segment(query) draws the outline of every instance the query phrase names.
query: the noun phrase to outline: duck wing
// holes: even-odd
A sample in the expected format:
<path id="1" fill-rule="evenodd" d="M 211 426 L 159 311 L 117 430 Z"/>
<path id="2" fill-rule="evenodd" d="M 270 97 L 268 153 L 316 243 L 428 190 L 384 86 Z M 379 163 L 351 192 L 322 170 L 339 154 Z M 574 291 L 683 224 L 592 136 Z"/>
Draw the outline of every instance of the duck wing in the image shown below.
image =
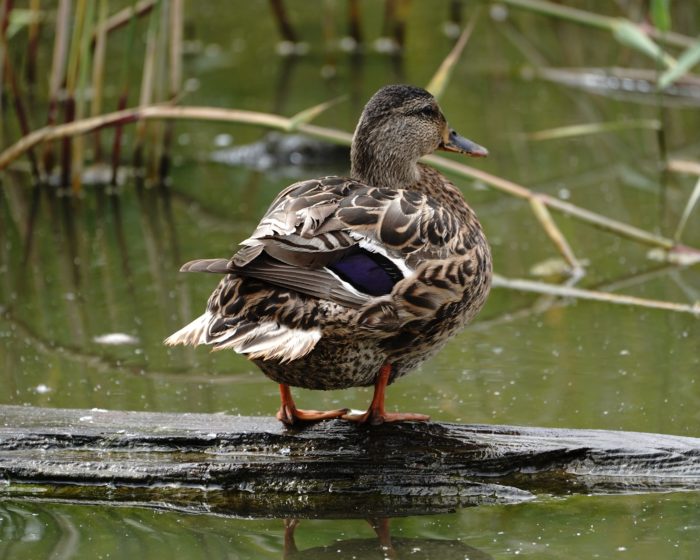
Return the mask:
<path id="1" fill-rule="evenodd" d="M 253 277 L 315 297 L 326 299 L 357 309 L 375 297 L 390 293 L 395 284 L 412 274 L 421 262 L 427 259 L 443 259 L 459 252 L 461 226 L 457 217 L 430 197 L 413 191 L 376 188 L 346 178 L 329 177 L 294 184 L 286 189 L 275 199 L 251 236 L 242 243 L 243 247 L 232 258 L 224 270 Z M 211 263 L 201 264 L 199 269 L 212 268 Z"/>
<path id="2" fill-rule="evenodd" d="M 468 280 L 462 272 L 474 254 L 464 247 L 465 229 L 457 213 L 426 195 L 412 191 L 375 188 L 350 179 L 329 177 L 293 184 L 277 196 L 253 233 L 231 259 L 204 259 L 187 263 L 182 270 L 222 273 L 227 275 L 210 299 L 206 315 L 168 339 L 168 343 L 205 343 L 265 358 L 296 355 L 289 349 L 296 344 L 311 349 L 321 335 L 321 317 L 317 300 L 324 300 L 357 311 L 355 318 L 357 326 L 385 336 L 393 335 L 408 321 L 431 318 L 443 305 L 461 301 Z"/>

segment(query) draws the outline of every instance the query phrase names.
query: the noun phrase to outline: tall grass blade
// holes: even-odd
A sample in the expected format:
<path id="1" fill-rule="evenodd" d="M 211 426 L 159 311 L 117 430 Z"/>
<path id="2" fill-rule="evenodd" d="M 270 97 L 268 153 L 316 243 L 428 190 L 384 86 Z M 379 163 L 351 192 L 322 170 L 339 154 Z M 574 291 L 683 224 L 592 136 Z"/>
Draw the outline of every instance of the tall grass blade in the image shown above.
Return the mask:
<path id="1" fill-rule="evenodd" d="M 96 29 L 92 36 L 94 42 L 100 32 L 109 33 L 122 27 L 139 17 L 149 13 L 159 0 L 141 0 L 139 1 L 134 1 L 131 6 L 123 9 L 108 18 L 100 28 Z"/>
<path id="2" fill-rule="evenodd" d="M 107 34 L 105 24 L 108 14 L 108 0 L 99 0 L 100 3 L 98 16 L 97 31 L 93 56 L 92 79 L 92 86 L 93 94 L 90 114 L 93 118 L 97 116 L 102 112 L 104 87 L 105 61 L 107 42 Z M 102 149 L 100 135 L 99 131 L 96 131 L 94 137 L 94 148 L 95 150 L 94 159 L 98 162 L 102 160 Z"/>
<path id="3" fill-rule="evenodd" d="M 85 18 L 87 7 L 87 0 L 78 0 L 75 13 L 75 18 L 73 24 L 73 32 L 71 37 L 67 72 L 66 77 L 66 87 L 68 95 L 74 96 L 76 84 L 77 85 L 80 56 L 81 42 L 80 40 L 83 33 L 83 27 L 85 23 Z"/>
<path id="4" fill-rule="evenodd" d="M 575 256 L 571 247 L 563 234 L 555 222 L 546 206 L 536 196 L 529 200 L 531 208 L 544 230 L 571 268 L 574 275 L 580 275 L 583 270 L 583 266 Z"/>
<path id="5" fill-rule="evenodd" d="M 590 135 L 628 130 L 636 130 L 640 129 L 651 130 L 659 130 L 662 124 L 656 119 L 640 119 L 634 120 L 607 122 L 579 124 L 543 130 L 527 134 L 527 139 L 538 141 L 557 139 L 573 138 Z"/>
<path id="6" fill-rule="evenodd" d="M 362 40 L 361 9 L 359 0 L 348 0 L 348 33 L 354 42 L 355 48 L 362 44 Z"/>
<path id="7" fill-rule="evenodd" d="M 64 122 L 72 122 L 75 118 L 76 104 L 75 93 L 78 77 L 80 54 L 80 39 L 84 29 L 87 0 L 78 0 L 76 8 L 72 35 L 71 35 L 66 76 L 66 97 L 64 107 Z M 73 144 L 72 139 L 66 137 L 62 144 L 61 173 L 61 186 L 68 186 L 72 184 Z"/>
<path id="8" fill-rule="evenodd" d="M 431 79 L 426 88 L 438 101 L 442 96 L 448 85 L 453 73 L 455 67 L 464 49 L 480 15 L 480 10 L 477 9 L 450 52 L 445 58 Z"/>
<path id="9" fill-rule="evenodd" d="M 169 49 L 170 15 L 172 4 L 169 0 L 160 3 L 158 7 L 159 16 L 157 24 L 154 70 L 152 85 L 151 99 L 148 104 L 168 100 L 170 91 L 169 76 Z M 147 156 L 147 176 L 153 184 L 157 184 L 159 176 L 160 165 L 162 161 L 165 137 L 165 127 L 163 121 L 155 121 L 147 131 L 149 151 L 144 155 Z"/>
<path id="10" fill-rule="evenodd" d="M 666 88 L 680 78 L 687 74 L 700 60 L 700 39 L 696 44 L 684 51 L 680 57 L 679 57 L 676 65 L 663 73 L 658 80 L 658 87 L 662 90 Z"/>
<path id="11" fill-rule="evenodd" d="M 184 5 L 183 0 L 171 0 L 169 35 L 169 99 L 171 103 L 175 103 L 180 94 L 182 82 L 182 66 L 184 15 Z M 170 162 L 170 154 L 174 133 L 174 122 L 167 122 L 164 130 L 162 154 L 158 166 L 158 176 L 159 184 L 164 185 L 169 172 Z"/>
<path id="12" fill-rule="evenodd" d="M 71 5 L 71 0 L 60 0 L 56 16 L 52 62 L 49 77 L 48 107 L 47 124 L 52 126 L 58 119 L 59 92 L 65 77 L 69 40 Z M 42 160 L 45 173 L 50 176 L 55 163 L 54 145 L 48 142 L 44 147 Z"/>
<path id="13" fill-rule="evenodd" d="M 116 110 L 120 111 L 126 108 L 128 101 L 130 86 L 129 72 L 135 39 L 136 19 L 137 9 L 139 3 L 135 0 L 133 1 L 132 7 L 129 13 L 128 26 L 127 46 L 122 63 L 121 76 L 122 90 L 119 97 Z M 122 135 L 122 127 L 119 123 L 115 129 L 112 150 L 112 168 L 111 185 L 117 185 L 118 171 L 121 153 Z"/>
<path id="14" fill-rule="evenodd" d="M 95 1 L 89 1 L 86 6 L 86 11 L 84 16 L 83 31 L 80 38 L 79 64 L 77 89 L 75 118 L 79 120 L 84 117 L 87 102 L 86 97 L 87 91 L 88 77 L 91 66 L 90 34 L 86 32 L 94 26 L 94 15 Z M 73 153 L 73 170 L 71 180 L 71 185 L 73 193 L 78 194 L 81 189 L 81 184 L 82 170 L 84 166 L 84 136 L 76 138 Z"/>
<path id="15" fill-rule="evenodd" d="M 179 96 L 182 82 L 183 31 L 184 29 L 184 5 L 183 0 L 171 0 L 170 25 L 170 49 L 169 53 L 170 61 L 170 97 L 172 101 Z"/>
<path id="16" fill-rule="evenodd" d="M 151 101 L 153 93 L 153 87 L 156 58 L 155 59 L 158 34 L 158 19 L 155 14 L 151 14 L 146 39 L 146 47 L 143 66 L 141 86 L 139 100 L 139 106 L 143 108 L 149 105 Z M 134 166 L 138 173 L 144 162 L 143 153 L 143 148 L 146 130 L 146 120 L 141 120 L 137 122 L 133 154 Z"/>
<path id="17" fill-rule="evenodd" d="M 287 130 L 285 131 L 292 132 L 298 129 L 300 125 L 309 123 L 330 108 L 348 99 L 348 95 L 343 95 L 331 100 L 324 102 L 301 111 L 293 116 L 289 118 L 289 124 Z"/>
<path id="18" fill-rule="evenodd" d="M 29 10 L 31 15 L 28 31 L 27 60 L 26 69 L 26 74 L 27 84 L 33 89 L 36 83 L 36 76 L 37 58 L 40 30 L 40 25 L 42 21 L 42 16 L 40 0 L 30 0 L 30 6 Z"/>
<path id="19" fill-rule="evenodd" d="M 8 41 L 25 28 L 29 28 L 30 36 L 32 26 L 37 26 L 41 20 L 41 15 L 39 10 L 34 7 L 36 0 L 31 0 L 31 4 L 30 9 L 19 9 L 13 7 L 7 19 L 7 23 L 5 27 L 5 37 Z M 11 1 L 8 5 L 12 5 Z"/>
<path id="20" fill-rule="evenodd" d="M 0 7 L 0 64 L 2 67 L 2 77 L 7 84 L 11 94 L 16 115 L 22 134 L 26 136 L 31 130 L 31 128 L 17 77 L 10 59 L 10 53 L 6 35 L 13 5 L 11 0 L 5 0 Z M 32 173 L 36 182 L 40 182 L 40 174 L 38 164 L 33 150 L 28 152 Z M 0 83 L 0 89 L 2 89 L 2 83 Z"/>
<path id="21" fill-rule="evenodd" d="M 284 41 L 287 41 L 293 43 L 297 43 L 298 41 L 297 35 L 286 12 L 283 0 L 270 0 L 270 5 L 281 35 Z"/>
<path id="22" fill-rule="evenodd" d="M 614 21 L 611 30 L 614 36 L 619 42 L 640 52 L 659 62 L 667 68 L 673 68 L 677 63 L 675 59 L 669 55 L 635 24 L 628 20 L 619 18 Z"/>
<path id="23" fill-rule="evenodd" d="M 681 238 L 689 217 L 700 198 L 700 178 L 696 183 L 693 191 L 687 202 L 680 220 L 674 235 L 674 241 L 680 242 Z"/>
<path id="24" fill-rule="evenodd" d="M 396 0 L 395 5 L 396 3 L 394 14 L 393 28 L 394 40 L 398 46 L 399 50 L 403 50 L 405 43 L 405 33 L 407 21 L 410 13 L 410 0 Z"/>
<path id="25" fill-rule="evenodd" d="M 610 30 L 613 22 L 614 18 L 607 16 L 597 14 L 583 10 L 544 0 L 501 0 L 505 4 L 535 12 L 540 14 L 558 18 L 573 22 Z"/>
<path id="26" fill-rule="evenodd" d="M 671 28 L 670 0 L 651 0 L 650 11 L 652 22 L 657 29 L 663 32 L 668 32 Z"/>
<path id="27" fill-rule="evenodd" d="M 503 4 L 520 8 L 544 15 L 607 30 L 614 34 L 620 33 L 618 40 L 651 56 L 656 59 L 660 56 L 669 63 L 669 67 L 673 65 L 673 59 L 664 53 L 649 37 L 650 36 L 659 41 L 668 44 L 682 47 L 686 47 L 692 42 L 691 38 L 675 33 L 665 33 L 653 28 L 647 33 L 638 25 L 626 19 L 602 15 L 543 0 L 502 0 Z"/>

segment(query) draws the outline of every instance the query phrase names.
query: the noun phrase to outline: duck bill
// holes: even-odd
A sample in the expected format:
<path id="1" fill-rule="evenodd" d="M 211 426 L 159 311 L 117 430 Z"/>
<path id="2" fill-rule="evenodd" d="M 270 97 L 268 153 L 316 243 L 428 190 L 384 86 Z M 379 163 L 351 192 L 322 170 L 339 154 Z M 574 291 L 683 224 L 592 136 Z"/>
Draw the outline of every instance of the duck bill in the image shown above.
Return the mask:
<path id="1" fill-rule="evenodd" d="M 438 149 L 451 152 L 455 152 L 465 154 L 472 157 L 484 157 L 488 156 L 488 150 L 472 141 L 461 136 L 457 132 L 450 128 L 447 139 L 444 139 Z"/>

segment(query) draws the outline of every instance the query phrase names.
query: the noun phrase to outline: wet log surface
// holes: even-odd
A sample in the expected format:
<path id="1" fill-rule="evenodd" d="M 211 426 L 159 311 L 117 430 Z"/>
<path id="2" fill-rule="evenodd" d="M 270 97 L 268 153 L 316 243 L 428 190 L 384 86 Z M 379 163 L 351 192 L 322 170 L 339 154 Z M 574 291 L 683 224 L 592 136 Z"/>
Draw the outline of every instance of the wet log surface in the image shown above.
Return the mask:
<path id="1" fill-rule="evenodd" d="M 204 414 L 177 414 L 0 406 L 0 497 L 135 505 L 240 516 L 289 517 L 351 517 L 388 516 L 443 512 L 470 505 L 520 502 L 544 494 L 639 492 L 700 489 L 700 439 L 644 433 L 436 423 L 411 423 L 366 427 L 335 420 L 290 430 L 273 419 Z"/>

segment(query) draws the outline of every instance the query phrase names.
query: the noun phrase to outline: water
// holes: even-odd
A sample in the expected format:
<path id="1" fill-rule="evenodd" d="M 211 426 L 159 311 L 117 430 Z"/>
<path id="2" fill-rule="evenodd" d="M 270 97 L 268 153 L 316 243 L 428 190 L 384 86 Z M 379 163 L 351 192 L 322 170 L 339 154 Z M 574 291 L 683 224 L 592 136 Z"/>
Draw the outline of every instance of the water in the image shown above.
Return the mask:
<path id="1" fill-rule="evenodd" d="M 138 189 L 127 183 L 115 195 L 90 186 L 79 200 L 34 193 L 24 172 L 5 173 L 0 198 L 0 304 L 5 314 L 0 327 L 0 403 L 38 406 L 269 415 L 278 409 L 278 389 L 242 357 L 199 349 L 165 349 L 162 339 L 201 312 L 216 278 L 176 273 L 180 265 L 191 258 L 229 256 L 281 187 L 301 177 L 348 172 L 342 151 L 306 168 L 284 165 L 261 169 L 210 162 L 215 151 L 263 141 L 268 133 L 258 128 L 209 123 L 177 122 L 171 189 Z M 693 316 L 583 302 L 563 302 L 496 289 L 478 320 L 418 371 L 389 388 L 388 408 L 428 413 L 436 420 L 643 431 L 698 436 L 700 324 Z M 483 15 L 441 104 L 454 129 L 489 148 L 491 157 L 475 166 L 640 227 L 672 231 L 695 180 L 678 174 L 669 179 L 664 210 L 660 212 L 658 147 L 653 131 L 628 131 L 546 142 L 527 141 L 524 133 L 577 123 L 660 117 L 657 106 L 609 98 L 533 78 L 526 59 L 508 38 L 518 33 L 554 67 L 648 65 L 646 61 L 619 47 L 607 34 L 514 12 L 504 23 Z M 440 31 L 447 8 L 415 3 L 408 28 L 407 49 L 402 65 L 370 49 L 360 62 L 337 51 L 335 77 L 329 79 L 318 13 L 306 4 L 293 5 L 294 15 L 312 51 L 298 60 L 275 55 L 276 34 L 266 4 L 206 2 L 188 11 L 189 48 L 184 71 L 192 90 L 182 103 L 273 111 L 288 115 L 346 92 L 351 98 L 319 118 L 317 123 L 351 131 L 365 99 L 387 82 L 426 83 L 451 45 Z M 392 519 L 391 529 L 400 557 L 503 558 L 517 555 L 535 558 L 692 558 L 699 537 L 700 500 L 695 493 L 554 497 L 543 495 L 529 504 L 472 508 L 447 515 Z M 4 500 L 0 502 L 0 558 L 113 558 L 140 557 L 280 558 L 285 547 L 283 520 L 253 520 L 115 507 Z M 700 269 L 666 267 L 646 258 L 647 248 L 557 216 L 578 257 L 591 261 L 583 286 L 620 285 L 620 292 L 674 301 L 700 300 Z M 465 180 L 455 178 L 478 213 L 493 246 L 496 271 L 504 276 L 527 277 L 533 266 L 557 254 L 525 204 Z M 303 520 L 295 532 L 299 558 L 381 558 L 376 536 L 367 521 Z M 697 154 L 700 119 L 695 109 L 673 107 L 664 112 L 670 155 L 690 159 Z M 365 408 L 372 394 L 368 389 L 327 392 L 295 391 L 300 406 Z M 367 37 L 377 38 L 381 8 L 367 5 Z M 692 217 L 684 241 L 700 246 L 700 221 Z M 677 19 L 680 30 L 697 37 L 692 20 L 687 13 Z M 116 58 L 125 47 L 123 35 L 110 44 Z M 42 43 L 48 64 L 51 32 Z M 608 3 L 598 2 L 598 10 L 615 10 Z M 113 108 L 116 90 L 107 94 Z M 39 100 L 36 114 L 46 114 Z"/>

